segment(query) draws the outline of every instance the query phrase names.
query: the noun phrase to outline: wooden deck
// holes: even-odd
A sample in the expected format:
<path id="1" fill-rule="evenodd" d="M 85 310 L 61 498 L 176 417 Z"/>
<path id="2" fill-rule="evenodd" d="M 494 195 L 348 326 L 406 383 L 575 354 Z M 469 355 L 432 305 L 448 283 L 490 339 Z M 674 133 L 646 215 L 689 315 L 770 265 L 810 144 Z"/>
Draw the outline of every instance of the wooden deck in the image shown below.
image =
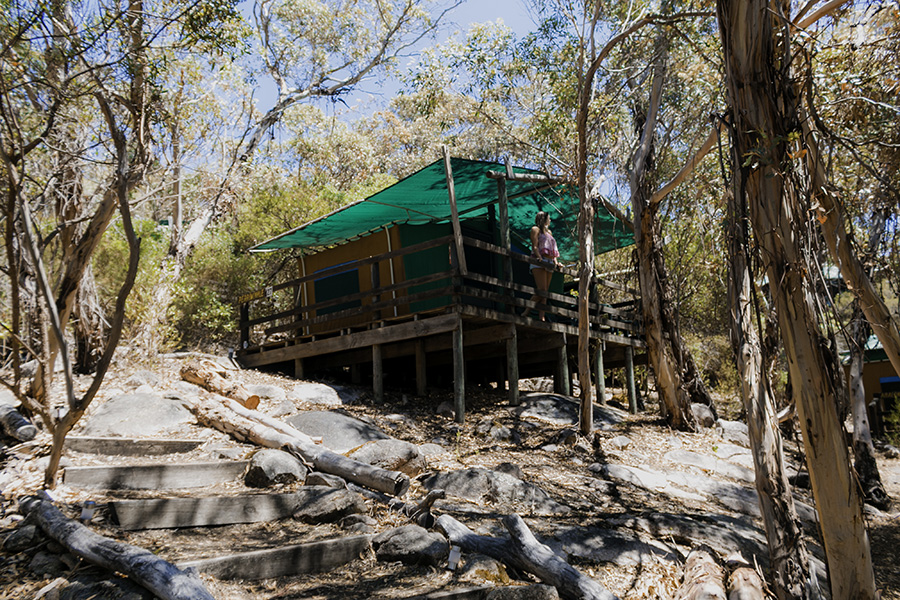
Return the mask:
<path id="1" fill-rule="evenodd" d="M 463 421 L 465 383 L 497 382 L 508 387 L 511 404 L 518 401 L 518 378 L 553 375 L 558 393 L 568 393 L 577 350 L 577 297 L 559 292 L 546 295 L 546 322 L 536 319 L 538 304 L 531 302 L 534 286 L 513 281 L 516 268 L 521 282 L 525 263 L 538 264 L 534 259 L 483 241 L 462 237 L 466 257 L 461 269 L 453 236 L 449 236 L 334 267 L 262 290 L 241 299 L 241 344 L 236 357 L 249 368 L 276 366 L 300 378 L 320 372 L 343 370 L 357 383 L 371 382 L 377 401 L 383 397 L 384 386 L 415 389 L 422 396 L 429 386 L 455 388 L 457 401 L 457 420 Z M 591 298 L 612 298 L 611 302 L 590 302 L 591 346 L 598 377 L 606 368 L 627 367 L 645 359 L 637 291 L 609 281 L 598 281 Z M 384 285 L 378 280 L 386 267 L 393 280 L 405 257 L 446 247 L 450 268 Z M 370 289 L 308 304 L 307 288 L 319 280 L 352 272 L 367 273 Z M 574 270 L 559 269 L 574 278 Z M 532 309 L 528 316 L 520 316 L 526 308 Z"/>

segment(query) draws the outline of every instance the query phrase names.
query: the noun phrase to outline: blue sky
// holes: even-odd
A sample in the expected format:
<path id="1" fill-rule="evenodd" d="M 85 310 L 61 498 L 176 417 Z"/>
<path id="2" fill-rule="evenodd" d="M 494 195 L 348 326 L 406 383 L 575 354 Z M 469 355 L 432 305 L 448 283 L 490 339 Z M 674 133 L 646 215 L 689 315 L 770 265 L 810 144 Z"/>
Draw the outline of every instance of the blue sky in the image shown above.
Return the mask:
<path id="1" fill-rule="evenodd" d="M 437 39 L 442 40 L 468 29 L 471 24 L 476 23 L 494 22 L 499 19 L 518 36 L 525 35 L 533 29 L 534 24 L 523 0 L 464 0 L 462 4 L 447 15 Z M 336 111 L 350 117 L 373 112 L 385 106 L 399 89 L 399 82 L 392 78 L 382 81 L 371 79 L 365 81 L 358 87 L 356 92 L 346 97 L 345 101 L 352 111 L 342 105 L 336 106 Z M 264 110 L 274 103 L 276 90 L 273 81 L 259 80 L 260 88 L 256 95 L 259 109 Z M 428 39 L 421 46 L 425 47 L 435 44 L 434 40 Z M 414 60 L 415 52 L 405 60 Z"/>

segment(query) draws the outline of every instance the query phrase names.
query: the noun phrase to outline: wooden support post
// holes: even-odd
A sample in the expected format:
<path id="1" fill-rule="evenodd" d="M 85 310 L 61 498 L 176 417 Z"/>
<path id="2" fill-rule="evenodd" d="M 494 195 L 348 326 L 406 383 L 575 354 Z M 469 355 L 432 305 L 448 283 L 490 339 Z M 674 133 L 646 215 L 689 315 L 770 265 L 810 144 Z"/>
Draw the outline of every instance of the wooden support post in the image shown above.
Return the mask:
<path id="1" fill-rule="evenodd" d="M 426 357 L 424 340 L 420 338 L 415 340 L 415 362 L 416 384 L 417 395 L 423 398 L 426 394 L 427 387 L 426 370 Z"/>
<path id="2" fill-rule="evenodd" d="M 294 379 L 304 379 L 305 377 L 303 358 L 295 358 L 294 361 Z"/>
<path id="3" fill-rule="evenodd" d="M 250 328 L 248 324 L 249 320 L 249 302 L 245 302 L 240 305 L 240 346 L 243 350 L 249 346 L 250 338 Z"/>
<path id="4" fill-rule="evenodd" d="M 373 372 L 373 387 L 374 399 L 376 403 L 383 403 L 384 399 L 383 371 L 382 354 L 382 347 L 379 343 L 372 346 Z"/>
<path id="5" fill-rule="evenodd" d="M 595 354 L 595 372 L 597 395 L 597 402 L 601 405 L 606 405 L 605 374 L 604 370 L 603 353 L 605 342 L 601 339 Z"/>
<path id="6" fill-rule="evenodd" d="M 455 419 L 457 423 L 464 423 L 465 413 L 465 366 L 463 336 L 463 327 L 462 320 L 460 317 L 457 327 L 453 332 L 453 356 L 454 378 L 454 393 Z"/>
<path id="7" fill-rule="evenodd" d="M 355 385 L 361 384 L 362 380 L 362 371 L 360 363 L 353 363 L 350 367 L 350 372 L 351 382 Z"/>
<path id="8" fill-rule="evenodd" d="M 566 334 L 562 332 L 562 343 L 557 352 L 557 369 L 554 385 L 556 393 L 564 395 L 571 395 L 571 380 L 568 366 L 567 351 Z"/>
<path id="9" fill-rule="evenodd" d="M 507 339 L 506 344 L 507 373 L 508 385 L 508 395 L 510 406 L 518 406 L 519 402 L 519 389 L 518 385 L 519 375 L 518 350 L 517 333 L 515 325 L 512 325 L 511 336 Z"/>
<path id="10" fill-rule="evenodd" d="M 625 349 L 626 375 L 627 392 L 629 403 L 629 409 L 632 414 L 637 414 L 638 410 L 637 403 L 637 398 L 635 384 L 633 356 L 633 348 L 629 344 Z"/>
<path id="11" fill-rule="evenodd" d="M 447 146 L 442 146 L 442 151 L 451 212 L 451 217 L 454 240 L 460 273 L 464 277 L 467 272 L 463 239 L 457 206 L 451 160 Z"/>

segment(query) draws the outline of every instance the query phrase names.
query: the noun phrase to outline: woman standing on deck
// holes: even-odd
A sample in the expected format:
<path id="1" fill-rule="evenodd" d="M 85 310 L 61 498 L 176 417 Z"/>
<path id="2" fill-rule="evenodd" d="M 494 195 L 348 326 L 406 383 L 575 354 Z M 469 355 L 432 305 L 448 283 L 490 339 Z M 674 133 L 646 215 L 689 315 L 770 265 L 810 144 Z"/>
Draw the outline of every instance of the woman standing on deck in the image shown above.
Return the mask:
<path id="1" fill-rule="evenodd" d="M 544 322 L 544 305 L 541 301 L 548 291 L 553 272 L 558 264 L 557 258 L 559 254 L 556 242 L 550 230 L 550 217 L 547 212 L 541 211 L 536 214 L 535 225 L 531 229 L 530 236 L 532 248 L 532 256 L 541 260 L 544 266 L 531 265 L 530 269 L 534 277 L 537 291 L 531 298 L 532 302 L 539 301 L 539 318 Z M 526 308 L 523 317 L 530 311 Z"/>

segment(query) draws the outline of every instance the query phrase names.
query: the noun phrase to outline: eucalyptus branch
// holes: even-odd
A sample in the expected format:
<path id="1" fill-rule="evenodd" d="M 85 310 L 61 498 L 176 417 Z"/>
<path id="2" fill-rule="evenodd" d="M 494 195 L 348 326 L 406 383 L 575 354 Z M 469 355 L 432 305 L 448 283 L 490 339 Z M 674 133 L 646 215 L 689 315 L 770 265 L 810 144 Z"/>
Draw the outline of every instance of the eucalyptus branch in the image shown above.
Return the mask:
<path id="1" fill-rule="evenodd" d="M 824 122 L 818 113 L 817 109 L 813 100 L 814 94 L 812 78 L 807 78 L 806 91 L 806 103 L 810 114 L 818 130 L 851 152 L 856 160 L 865 170 L 888 190 L 891 192 L 895 199 L 900 199 L 900 194 L 891 181 L 890 178 L 878 170 L 861 156 L 853 144 L 849 142 L 831 130 Z"/>

